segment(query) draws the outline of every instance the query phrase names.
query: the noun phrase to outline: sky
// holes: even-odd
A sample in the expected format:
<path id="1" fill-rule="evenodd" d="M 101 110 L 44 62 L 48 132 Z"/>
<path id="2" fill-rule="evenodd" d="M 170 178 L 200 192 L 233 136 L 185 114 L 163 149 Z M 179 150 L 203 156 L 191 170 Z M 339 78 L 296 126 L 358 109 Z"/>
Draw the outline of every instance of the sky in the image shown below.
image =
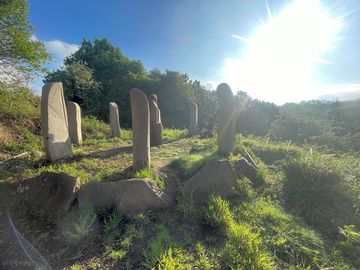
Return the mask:
<path id="1" fill-rule="evenodd" d="M 190 78 L 199 80 L 210 90 L 215 89 L 220 82 L 227 82 L 234 92 L 240 90 L 245 91 L 252 97 L 281 104 L 288 102 L 295 102 L 344 93 L 360 92 L 360 0 L 334 0 L 330 1 L 312 0 L 193 0 L 173 1 L 157 0 L 122 1 L 112 0 L 101 1 L 91 0 L 29 0 L 30 10 L 29 19 L 35 30 L 33 38 L 43 41 L 54 60 L 47 65 L 51 71 L 60 67 L 64 58 L 78 49 L 83 39 L 108 38 L 111 43 L 119 48 L 130 59 L 141 60 L 147 70 L 158 68 L 162 70 L 173 70 L 188 74 Z M 32 88 L 39 93 L 42 85 L 40 77 L 33 83 Z"/>

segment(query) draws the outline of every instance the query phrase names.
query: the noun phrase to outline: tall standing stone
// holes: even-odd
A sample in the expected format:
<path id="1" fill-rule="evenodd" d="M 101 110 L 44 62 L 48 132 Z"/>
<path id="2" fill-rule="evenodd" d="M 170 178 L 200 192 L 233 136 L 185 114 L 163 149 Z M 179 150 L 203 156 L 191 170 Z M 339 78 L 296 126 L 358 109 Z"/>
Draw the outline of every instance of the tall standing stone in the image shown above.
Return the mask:
<path id="1" fill-rule="evenodd" d="M 189 130 L 190 134 L 193 134 L 197 132 L 198 130 L 198 108 L 196 103 L 191 103 L 190 106 L 190 117 Z"/>
<path id="2" fill-rule="evenodd" d="M 46 153 L 47 160 L 54 161 L 60 159 L 72 157 L 71 141 L 69 135 L 67 114 L 64 97 L 62 83 L 60 82 L 56 82 L 54 83 L 49 83 L 44 85 L 42 89 L 41 104 L 41 118 L 42 132 Z"/>
<path id="3" fill-rule="evenodd" d="M 157 103 L 157 96 L 155 95 L 149 95 L 148 98 L 149 103 L 150 119 L 150 144 L 151 146 L 156 145 L 160 145 L 162 141 L 162 131 L 163 127 L 161 121 L 161 113 Z"/>
<path id="4" fill-rule="evenodd" d="M 136 171 L 146 168 L 150 167 L 150 117 L 148 100 L 145 94 L 140 90 L 134 87 L 130 92 L 131 105 L 132 123 L 133 145 L 133 169 Z"/>
<path id="5" fill-rule="evenodd" d="M 120 137 L 120 132 L 121 134 L 120 127 L 119 116 L 118 107 L 116 103 L 112 102 L 110 104 L 109 102 L 110 120 L 110 125 L 111 129 L 112 137 Z"/>
<path id="6" fill-rule="evenodd" d="M 82 144 L 82 140 L 81 121 L 81 110 L 80 106 L 76 103 L 75 102 L 67 101 L 66 104 L 67 113 L 68 117 L 69 129 L 69 134 L 71 142 L 75 144 L 80 145 Z"/>
<path id="7" fill-rule="evenodd" d="M 235 145 L 235 137 L 236 129 L 235 131 L 237 113 L 235 104 L 235 100 L 231 89 L 228 84 L 222 82 L 217 88 L 217 96 L 219 101 L 218 124 L 218 138 L 217 138 L 219 154 L 227 156 L 234 151 Z"/>

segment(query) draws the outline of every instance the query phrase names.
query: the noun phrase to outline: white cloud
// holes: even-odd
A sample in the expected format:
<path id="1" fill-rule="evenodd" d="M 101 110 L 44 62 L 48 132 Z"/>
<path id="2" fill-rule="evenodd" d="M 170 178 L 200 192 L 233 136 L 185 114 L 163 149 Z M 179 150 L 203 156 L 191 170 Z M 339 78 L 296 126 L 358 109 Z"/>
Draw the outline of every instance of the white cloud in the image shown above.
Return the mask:
<path id="1" fill-rule="evenodd" d="M 69 43 L 59 40 L 52 40 L 48 41 L 44 41 L 44 43 L 49 53 L 53 55 L 56 58 L 60 58 L 64 59 L 66 57 L 70 55 L 78 50 L 80 46 L 76 44 L 73 44 Z"/>

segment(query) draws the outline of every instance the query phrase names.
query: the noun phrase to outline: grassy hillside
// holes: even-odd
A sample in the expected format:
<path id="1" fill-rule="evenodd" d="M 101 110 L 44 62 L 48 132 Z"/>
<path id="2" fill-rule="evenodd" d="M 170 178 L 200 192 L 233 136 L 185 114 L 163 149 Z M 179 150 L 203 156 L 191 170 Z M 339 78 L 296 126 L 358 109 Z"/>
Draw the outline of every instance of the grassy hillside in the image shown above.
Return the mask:
<path id="1" fill-rule="evenodd" d="M 235 197 L 228 200 L 213 196 L 205 206 L 198 206 L 182 197 L 179 190 L 183 183 L 196 173 L 208 159 L 223 159 L 216 154 L 216 138 L 187 137 L 187 130 L 165 129 L 163 145 L 151 148 L 152 168 L 134 174 L 131 169 L 131 130 L 123 130 L 122 137 L 115 139 L 109 137 L 110 132 L 108 125 L 93 118 L 83 118 L 84 145 L 74 148 L 75 156 L 71 159 L 50 164 L 44 160 L 39 132 L 37 126 L 26 126 L 29 120 L 38 121 L 37 106 L 28 106 L 35 111 L 18 110 L 21 114 L 16 116 L 9 105 L 1 102 L 2 124 L 6 118 L 15 126 L 5 126 L 12 135 L 0 149 L 8 157 L 25 152 L 29 153 L 0 163 L 0 235 L 2 250 L 0 258 L 8 260 L 23 258 L 24 254 L 15 240 L 11 240 L 12 231 L 6 228 L 6 209 L 10 209 L 16 226 L 26 239 L 31 242 L 54 268 L 79 269 L 360 269 L 360 263 L 360 159 L 350 154 L 322 152 L 305 146 L 298 146 L 256 137 L 237 136 L 236 152 L 228 158 L 232 163 L 249 153 L 259 166 L 258 174 L 251 179 L 246 178 L 238 179 Z M 58 219 L 28 205 L 17 204 L 16 198 L 9 191 L 7 183 L 37 175 L 45 171 L 65 172 L 80 177 L 82 184 L 91 181 L 111 181 L 139 177 L 153 178 L 165 192 L 176 194 L 176 203 L 172 208 L 157 212 L 146 212 L 133 216 L 127 216 L 112 209 L 100 209 L 90 208 L 77 212 L 71 212 L 66 218 Z M 38 104 L 38 99 L 24 99 L 31 104 Z M 20 127 L 24 128 L 26 136 L 22 138 Z M 16 99 L 12 106 L 17 106 Z M 6 94 L 0 97 L 5 100 Z"/>
<path id="2" fill-rule="evenodd" d="M 359 218 L 356 214 L 360 205 L 359 194 L 360 161 L 356 158 L 346 155 L 337 156 L 315 152 L 305 148 L 270 142 L 259 138 L 238 137 L 237 152 L 229 158 L 236 161 L 243 152 L 243 147 L 250 151 L 261 168 L 257 182 L 252 179 L 239 179 L 236 197 L 230 200 L 213 197 L 205 207 L 198 207 L 186 201 L 178 193 L 176 207 L 160 212 L 147 212 L 132 217 L 123 215 L 110 209 L 88 209 L 80 214 L 70 216 L 66 229 L 59 229 L 59 220 L 46 217 L 40 212 L 26 208 L 18 209 L 17 226 L 26 229 L 26 235 L 45 254 L 51 264 L 74 269 L 218 269 L 273 269 L 273 267 L 285 269 L 319 269 L 330 267 L 337 269 L 358 269 L 360 265 L 358 255 L 360 251 Z M 114 140 L 106 137 L 100 130 L 106 127 L 98 123 L 83 145 L 75 149 L 76 156 L 71 160 L 52 164 L 44 163 L 42 159 L 30 157 L 18 160 L 27 164 L 20 169 L 12 170 L 3 166 L 1 172 L 2 184 L 11 179 L 20 179 L 38 174 L 43 171 L 59 171 L 80 176 L 83 183 L 90 179 L 98 181 L 109 181 L 133 177 L 131 170 L 131 154 L 128 150 L 130 132 L 126 132 L 123 138 Z M 155 178 L 160 186 L 166 189 L 174 179 L 179 186 L 200 168 L 208 158 L 217 158 L 214 139 L 184 138 L 185 132 L 166 130 L 167 141 L 163 145 L 152 149 L 153 166 L 151 171 L 144 171 L 136 176 Z"/>

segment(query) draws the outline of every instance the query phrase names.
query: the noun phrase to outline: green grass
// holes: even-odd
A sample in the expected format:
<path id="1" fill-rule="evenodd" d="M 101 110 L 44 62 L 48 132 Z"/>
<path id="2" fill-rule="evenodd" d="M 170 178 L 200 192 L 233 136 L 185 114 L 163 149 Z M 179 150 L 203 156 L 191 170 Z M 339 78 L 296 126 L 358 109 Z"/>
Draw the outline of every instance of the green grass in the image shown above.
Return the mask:
<path id="1" fill-rule="evenodd" d="M 158 185 L 161 189 L 163 189 L 165 188 L 165 184 L 163 180 L 159 177 L 149 168 L 145 168 L 135 173 L 134 177 L 139 179 L 143 179 L 145 178 L 154 180 Z"/>
<path id="2" fill-rule="evenodd" d="M 187 131 L 173 130 L 164 130 L 165 142 L 161 147 L 152 148 L 152 158 L 156 161 L 153 168 L 140 171 L 135 174 L 131 169 L 130 131 L 125 131 L 120 138 L 110 138 L 108 125 L 94 119 L 86 118 L 84 127 L 89 135 L 82 146 L 74 148 L 75 157 L 71 160 L 35 166 L 40 159 L 29 159 L 28 167 L 20 173 L 9 170 L 7 175 L 11 177 L 30 177 L 45 171 L 65 172 L 80 177 L 82 183 L 92 180 L 101 181 L 111 181 L 135 177 L 152 179 L 164 189 L 163 176 L 174 177 L 178 184 L 176 205 L 172 208 L 157 212 L 141 213 L 135 216 L 127 216 L 112 209 L 100 209 L 74 213 L 66 220 L 57 224 L 57 238 L 67 240 L 63 258 L 78 258 L 69 264 L 84 269 L 95 269 L 99 264 L 106 269 L 294 269 L 359 269 L 360 237 L 360 159 L 350 154 L 327 153 L 305 147 L 275 142 L 260 138 L 238 136 L 236 152 L 228 158 L 232 164 L 245 155 L 244 146 L 260 168 L 255 177 L 240 176 L 235 187 L 236 196 L 230 200 L 213 196 L 206 205 L 200 206 L 182 197 L 180 190 L 182 183 L 200 170 L 208 159 L 217 159 L 215 139 L 187 138 Z M 90 243 L 95 235 L 100 247 L 89 259 L 83 253 L 83 243 Z M 52 237 L 43 235 L 43 240 Z"/>
<path id="3" fill-rule="evenodd" d="M 174 141 L 177 140 L 187 137 L 188 133 L 188 130 L 184 129 L 172 129 L 165 128 L 162 132 L 162 138 L 164 142 Z"/>

